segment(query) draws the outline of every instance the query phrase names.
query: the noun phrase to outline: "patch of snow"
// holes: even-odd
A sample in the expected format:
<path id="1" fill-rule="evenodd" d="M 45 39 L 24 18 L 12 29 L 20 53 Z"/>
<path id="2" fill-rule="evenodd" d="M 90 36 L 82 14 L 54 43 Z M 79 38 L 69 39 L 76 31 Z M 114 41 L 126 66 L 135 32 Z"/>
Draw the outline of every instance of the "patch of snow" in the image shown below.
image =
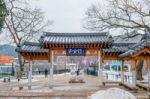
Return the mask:
<path id="1" fill-rule="evenodd" d="M 58 91 L 76 91 L 89 90 L 96 90 L 100 89 L 96 86 L 91 86 L 87 84 L 72 84 L 69 86 L 64 86 L 54 87 L 53 90 Z M 79 86 L 80 86 L 80 87 L 79 88 Z"/>
<path id="2" fill-rule="evenodd" d="M 110 88 L 110 89 L 99 91 L 95 93 L 88 97 L 88 99 L 136 99 L 136 97 L 130 93 L 124 90 L 117 88 Z"/>

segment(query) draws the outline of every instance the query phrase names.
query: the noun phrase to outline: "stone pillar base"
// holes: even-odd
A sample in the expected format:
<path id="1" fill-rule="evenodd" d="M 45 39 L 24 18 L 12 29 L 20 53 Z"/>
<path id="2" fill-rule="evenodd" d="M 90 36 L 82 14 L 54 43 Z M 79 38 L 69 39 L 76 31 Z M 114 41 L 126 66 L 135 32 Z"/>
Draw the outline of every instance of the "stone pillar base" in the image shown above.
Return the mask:
<path id="1" fill-rule="evenodd" d="M 132 85 L 135 86 L 136 86 L 136 71 L 132 71 Z"/>
<path id="2" fill-rule="evenodd" d="M 99 69 L 98 74 L 99 85 L 102 85 L 103 81 L 103 70 L 101 69 Z"/>
<path id="3" fill-rule="evenodd" d="M 28 89 L 29 90 L 31 90 L 31 86 L 29 84 Z"/>
<path id="4" fill-rule="evenodd" d="M 53 89 L 53 85 L 49 85 L 49 88 L 52 89 Z"/>
<path id="5" fill-rule="evenodd" d="M 148 72 L 148 89 L 150 92 L 150 69 Z"/>
<path id="6" fill-rule="evenodd" d="M 23 90 L 23 86 L 19 86 L 19 90 Z"/>
<path id="7" fill-rule="evenodd" d="M 18 83 L 19 90 L 23 90 L 22 80 L 20 79 Z"/>
<path id="8" fill-rule="evenodd" d="M 124 83 L 124 73 L 122 71 L 120 75 L 121 77 L 121 82 Z"/>

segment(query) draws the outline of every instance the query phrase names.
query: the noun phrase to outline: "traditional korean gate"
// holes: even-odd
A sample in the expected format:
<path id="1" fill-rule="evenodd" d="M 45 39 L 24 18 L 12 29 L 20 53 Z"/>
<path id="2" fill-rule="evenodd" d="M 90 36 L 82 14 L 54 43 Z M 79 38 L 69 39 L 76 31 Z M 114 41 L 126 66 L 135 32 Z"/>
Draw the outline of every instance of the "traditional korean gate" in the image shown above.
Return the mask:
<path id="1" fill-rule="evenodd" d="M 24 45 L 20 46 L 22 47 L 17 49 L 20 49 L 18 50 L 24 58 L 25 59 L 30 61 L 35 60 L 48 60 L 50 70 L 49 82 L 49 86 L 53 85 L 53 68 L 54 62 L 53 64 L 54 55 L 63 56 L 98 56 L 99 65 L 98 66 L 98 72 L 99 84 L 102 84 L 103 80 L 102 71 L 103 66 L 102 65 L 102 60 L 103 49 L 106 48 L 110 48 L 112 43 L 112 37 L 107 33 L 51 33 L 45 32 L 41 37 L 39 41 L 41 42 L 37 43 L 27 43 L 28 47 L 24 47 Z M 29 62 L 31 66 L 29 67 L 33 67 L 32 66 L 31 62 Z M 29 82 L 31 82 L 31 79 L 29 79 Z M 31 78 L 30 76 L 29 78 Z"/>

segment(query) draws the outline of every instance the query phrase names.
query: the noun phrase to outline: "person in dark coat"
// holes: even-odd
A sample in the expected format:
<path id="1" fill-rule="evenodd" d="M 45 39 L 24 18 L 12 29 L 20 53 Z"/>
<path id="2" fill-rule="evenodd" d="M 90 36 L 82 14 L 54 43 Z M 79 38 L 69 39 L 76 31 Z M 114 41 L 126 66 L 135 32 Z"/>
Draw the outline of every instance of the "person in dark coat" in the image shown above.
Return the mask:
<path id="1" fill-rule="evenodd" d="M 40 71 L 39 69 L 39 73 L 40 75 Z"/>
<path id="2" fill-rule="evenodd" d="M 77 75 L 78 76 L 80 72 L 80 69 L 79 69 L 76 71 Z"/>
<path id="3" fill-rule="evenodd" d="M 47 77 L 48 71 L 46 68 L 44 72 L 45 74 L 45 79 Z"/>

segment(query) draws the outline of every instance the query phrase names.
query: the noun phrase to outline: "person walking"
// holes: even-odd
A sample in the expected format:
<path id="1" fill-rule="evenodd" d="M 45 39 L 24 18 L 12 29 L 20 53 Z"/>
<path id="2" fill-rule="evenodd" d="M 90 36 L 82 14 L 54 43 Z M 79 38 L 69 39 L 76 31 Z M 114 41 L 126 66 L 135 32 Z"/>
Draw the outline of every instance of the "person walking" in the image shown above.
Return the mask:
<path id="1" fill-rule="evenodd" d="M 45 79 L 47 77 L 48 71 L 46 68 L 44 72 L 45 74 Z"/>
<path id="2" fill-rule="evenodd" d="M 39 76 L 40 74 L 40 69 L 39 71 Z"/>
<path id="3" fill-rule="evenodd" d="M 79 76 L 80 70 L 79 68 L 76 72 L 77 74 L 77 76 Z"/>

